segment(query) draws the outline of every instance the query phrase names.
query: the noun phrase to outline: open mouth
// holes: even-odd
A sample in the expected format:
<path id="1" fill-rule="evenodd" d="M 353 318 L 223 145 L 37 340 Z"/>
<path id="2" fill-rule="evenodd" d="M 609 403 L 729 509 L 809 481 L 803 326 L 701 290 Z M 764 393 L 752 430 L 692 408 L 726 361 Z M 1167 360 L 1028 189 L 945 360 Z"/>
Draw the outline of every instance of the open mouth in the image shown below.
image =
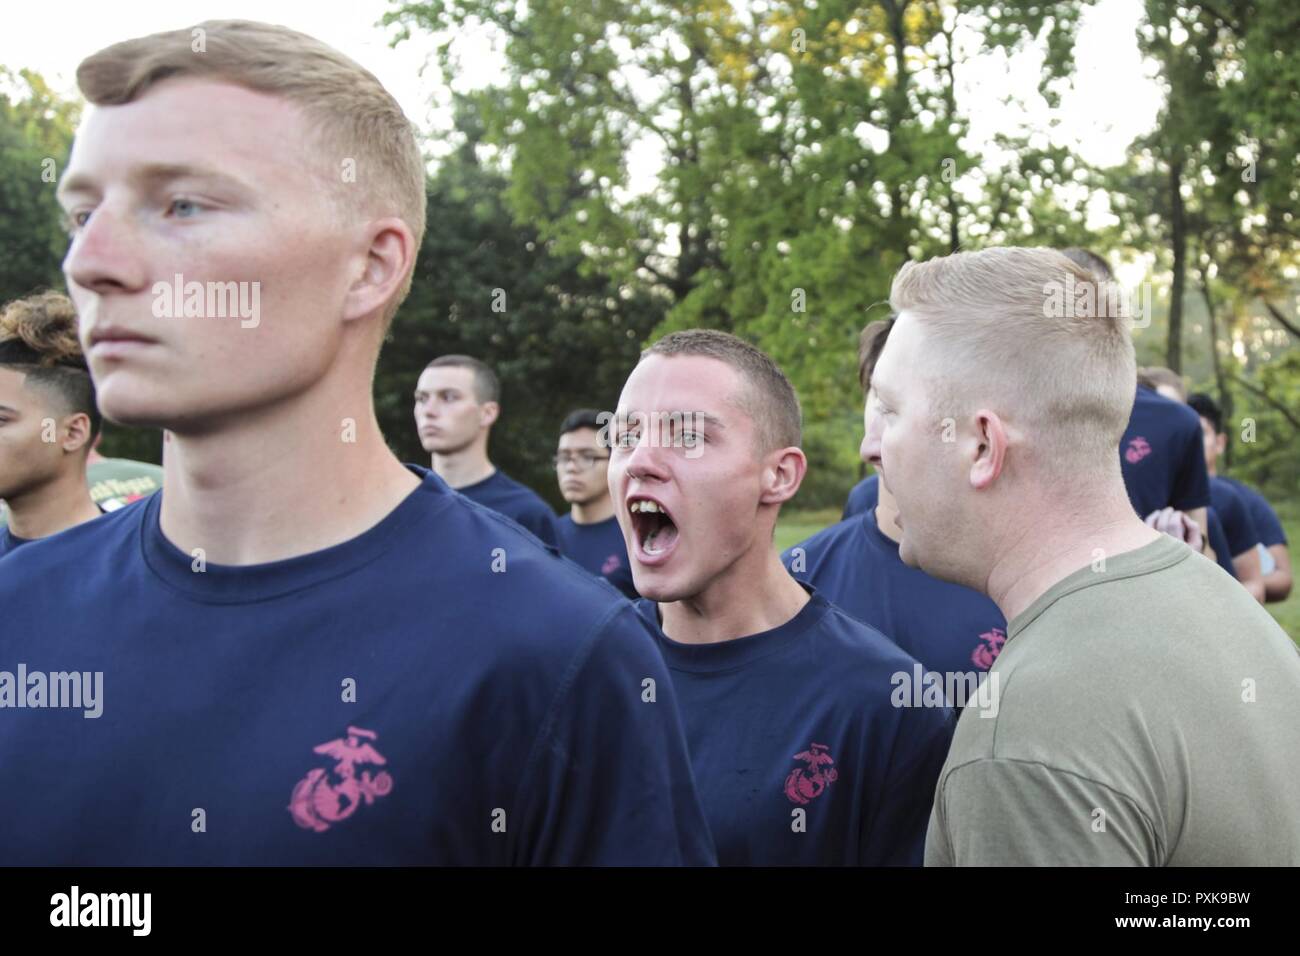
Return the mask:
<path id="1" fill-rule="evenodd" d="M 633 497 L 628 504 L 636 540 L 638 557 L 644 563 L 653 564 L 666 559 L 676 546 L 679 535 L 676 523 L 663 505 L 650 499 Z"/>

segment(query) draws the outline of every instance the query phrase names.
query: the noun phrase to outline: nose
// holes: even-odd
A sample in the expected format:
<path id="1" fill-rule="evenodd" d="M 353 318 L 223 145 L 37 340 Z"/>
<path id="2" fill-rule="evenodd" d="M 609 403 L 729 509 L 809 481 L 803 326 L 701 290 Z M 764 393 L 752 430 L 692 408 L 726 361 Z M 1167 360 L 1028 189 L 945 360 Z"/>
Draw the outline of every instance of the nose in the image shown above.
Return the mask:
<path id="1" fill-rule="evenodd" d="M 869 416 L 865 431 L 864 438 L 860 447 L 860 457 L 866 463 L 875 466 L 879 465 L 881 458 L 881 440 L 882 428 L 879 422 L 879 415 Z"/>
<path id="2" fill-rule="evenodd" d="M 623 451 L 623 469 L 630 478 L 643 482 L 668 480 L 669 472 L 666 459 L 666 453 L 671 453 L 671 449 L 662 448 L 660 442 L 654 440 L 650 429 L 644 429 L 635 446 Z"/>
<path id="3" fill-rule="evenodd" d="M 141 290 L 148 282 L 147 265 L 140 250 L 138 237 L 129 217 L 105 201 L 98 206 L 74 235 L 64 260 L 63 269 L 68 282 L 95 293 L 130 292 Z"/>

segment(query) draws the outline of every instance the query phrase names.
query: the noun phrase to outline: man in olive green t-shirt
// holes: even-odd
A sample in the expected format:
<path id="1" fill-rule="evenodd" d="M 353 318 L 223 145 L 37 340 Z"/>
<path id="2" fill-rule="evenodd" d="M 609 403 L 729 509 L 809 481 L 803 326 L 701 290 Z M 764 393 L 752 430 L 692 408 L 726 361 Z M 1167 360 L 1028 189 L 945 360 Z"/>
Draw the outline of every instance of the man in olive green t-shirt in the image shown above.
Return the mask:
<path id="1" fill-rule="evenodd" d="M 872 378 L 882 411 L 864 443 L 898 502 L 901 559 L 937 577 L 981 590 L 997 603 L 1008 621 L 1008 637 L 988 677 L 993 705 L 965 708 L 937 787 L 927 840 L 926 865 L 1300 865 L 1300 653 L 1269 615 L 1221 569 L 1180 542 L 1149 529 L 1131 509 L 1119 469 L 1117 448 L 1133 403 L 1135 367 L 1129 320 L 1114 287 L 1048 249 L 989 249 L 905 266 L 895 278 L 890 301 L 898 317 Z"/>
<path id="2" fill-rule="evenodd" d="M 1218 566 L 1168 535 L 1147 545 L 1107 559 L 1104 572 L 1089 566 L 1057 583 L 1012 621 L 995 667 L 1000 695 L 996 717 L 961 720 L 942 776 L 927 838 L 926 865 L 982 864 L 1221 865 L 1297 865 L 1300 845 L 1300 653 L 1270 616 Z M 1203 605 L 1187 599 L 1196 594 L 1214 596 Z"/>

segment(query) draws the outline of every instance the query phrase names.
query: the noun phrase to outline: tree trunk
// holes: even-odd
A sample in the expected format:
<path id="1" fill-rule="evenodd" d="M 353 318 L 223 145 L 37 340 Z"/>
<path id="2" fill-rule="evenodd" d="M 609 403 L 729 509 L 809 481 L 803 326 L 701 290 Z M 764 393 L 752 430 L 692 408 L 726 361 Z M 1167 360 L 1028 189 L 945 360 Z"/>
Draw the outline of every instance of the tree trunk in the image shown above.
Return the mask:
<path id="1" fill-rule="evenodd" d="M 1183 162 L 1181 155 L 1169 164 L 1169 182 L 1171 210 L 1171 233 L 1173 260 L 1173 275 L 1168 318 L 1168 334 L 1166 356 L 1166 365 L 1173 371 L 1182 374 L 1181 354 L 1184 287 L 1186 275 L 1186 258 L 1187 236 L 1184 205 L 1181 193 L 1181 177 Z"/>
<path id="2" fill-rule="evenodd" d="M 1233 420 L 1233 398 L 1228 388 L 1226 378 L 1221 365 L 1217 349 L 1217 326 L 1215 309 L 1206 268 L 1203 263 L 1199 270 L 1201 291 L 1207 310 L 1212 366 L 1225 426 Z M 1224 459 L 1224 470 L 1231 470 L 1234 442 L 1229 441 L 1225 446 Z"/>

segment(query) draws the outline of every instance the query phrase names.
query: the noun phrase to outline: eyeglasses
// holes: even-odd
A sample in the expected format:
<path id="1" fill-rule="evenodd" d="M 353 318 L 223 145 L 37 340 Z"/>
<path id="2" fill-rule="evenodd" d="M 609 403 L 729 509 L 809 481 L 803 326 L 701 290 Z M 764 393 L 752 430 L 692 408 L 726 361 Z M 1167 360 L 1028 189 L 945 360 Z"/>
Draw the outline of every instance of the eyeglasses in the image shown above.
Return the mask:
<path id="1" fill-rule="evenodd" d="M 579 471 L 585 471 L 590 469 L 599 461 L 609 460 L 609 456 L 599 456 L 589 452 L 579 452 L 575 454 L 563 453 L 553 455 L 553 462 L 556 468 L 560 469 L 567 465 L 572 464 L 576 465 Z"/>

